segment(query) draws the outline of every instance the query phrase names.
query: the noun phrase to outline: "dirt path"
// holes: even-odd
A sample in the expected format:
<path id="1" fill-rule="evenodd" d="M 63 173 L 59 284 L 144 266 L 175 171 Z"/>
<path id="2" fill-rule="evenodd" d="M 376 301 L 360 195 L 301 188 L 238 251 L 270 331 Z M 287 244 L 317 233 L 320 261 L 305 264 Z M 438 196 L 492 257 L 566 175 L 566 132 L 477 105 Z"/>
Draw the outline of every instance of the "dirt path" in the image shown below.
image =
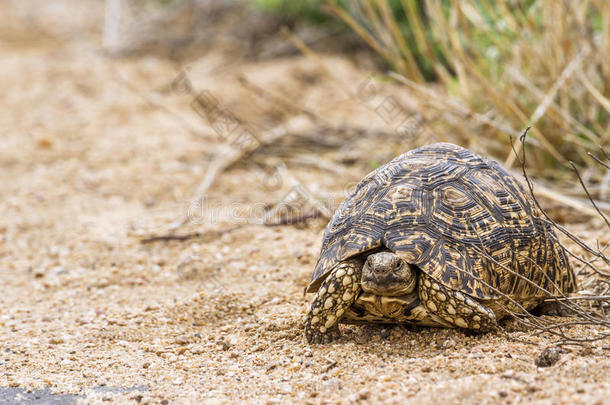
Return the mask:
<path id="1" fill-rule="evenodd" d="M 509 341 L 500 333 L 474 337 L 450 330 L 366 327 L 344 327 L 345 336 L 334 345 L 308 346 L 302 338 L 302 323 L 309 298 L 301 294 L 317 257 L 324 219 L 301 226 L 267 227 L 250 223 L 265 207 L 273 206 L 291 191 L 290 184 L 273 184 L 273 176 L 254 163 L 240 164 L 220 176 L 208 194 L 205 209 L 189 207 L 188 200 L 222 141 L 202 117 L 191 111 L 191 98 L 170 87 L 179 72 L 171 62 L 151 57 L 123 60 L 106 58 L 97 51 L 96 32 L 102 10 L 90 3 L 62 15 L 66 22 L 58 32 L 87 28 L 82 35 L 69 41 L 28 33 L 17 24 L 5 27 L 0 45 L 0 93 L 3 99 L 0 114 L 0 277 L 4 283 L 0 300 L 0 385 L 6 398 L 18 398 L 17 388 L 36 393 L 47 387 L 54 393 L 77 395 L 63 398 L 92 403 L 221 403 L 239 400 L 261 403 L 307 402 L 312 403 L 398 402 L 425 403 L 610 403 L 610 360 L 601 343 L 568 351 L 553 368 L 536 368 L 534 358 L 552 339 L 532 336 L 510 323 L 506 326 L 513 338 L 528 337 L 539 346 Z M 388 131 L 388 126 L 367 103 L 351 98 L 304 57 L 255 63 L 232 63 L 222 53 L 213 53 L 190 65 L 189 76 L 197 90 L 207 89 L 230 111 L 252 123 L 259 132 L 294 116 L 263 102 L 239 85 L 240 76 L 289 99 L 298 93 L 299 104 L 318 112 L 329 121 Z M 332 175 L 302 161 L 290 171 L 324 201 L 340 202 L 345 189 L 370 169 L 361 165 L 334 167 Z M 195 221 L 183 231 L 203 234 L 191 240 L 140 244 L 140 237 L 161 230 L 189 208 Z M 327 57 L 326 62 L 353 92 L 369 73 L 340 57 Z M 372 152 L 370 162 L 383 162 L 409 146 L 386 141 Z M 398 89 L 387 89 L 387 94 L 404 97 Z M 18 13 L 19 2 L 10 3 Z"/>

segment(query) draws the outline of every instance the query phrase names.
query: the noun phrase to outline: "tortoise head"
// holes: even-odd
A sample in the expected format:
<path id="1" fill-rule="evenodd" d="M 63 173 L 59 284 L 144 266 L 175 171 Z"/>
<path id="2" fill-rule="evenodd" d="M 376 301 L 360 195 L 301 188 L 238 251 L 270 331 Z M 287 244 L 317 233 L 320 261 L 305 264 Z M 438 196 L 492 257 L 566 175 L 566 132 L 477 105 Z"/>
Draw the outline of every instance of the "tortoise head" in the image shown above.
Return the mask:
<path id="1" fill-rule="evenodd" d="M 414 291 L 416 286 L 417 276 L 415 269 L 393 252 L 386 252 L 373 253 L 368 256 L 363 267 L 362 272 L 361 286 L 364 291 L 372 294 L 384 296 L 399 296 L 408 294 Z"/>

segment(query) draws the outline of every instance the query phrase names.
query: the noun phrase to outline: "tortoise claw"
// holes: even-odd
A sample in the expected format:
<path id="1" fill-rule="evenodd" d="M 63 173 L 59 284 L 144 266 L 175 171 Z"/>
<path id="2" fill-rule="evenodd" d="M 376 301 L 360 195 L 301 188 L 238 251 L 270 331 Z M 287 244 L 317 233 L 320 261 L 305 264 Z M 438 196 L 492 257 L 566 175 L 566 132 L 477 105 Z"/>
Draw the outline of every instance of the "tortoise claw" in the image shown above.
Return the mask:
<path id="1" fill-rule="evenodd" d="M 305 333 L 306 339 L 309 344 L 327 344 L 339 339 L 342 336 L 337 325 L 336 325 L 323 333 L 314 328 L 306 328 Z"/>

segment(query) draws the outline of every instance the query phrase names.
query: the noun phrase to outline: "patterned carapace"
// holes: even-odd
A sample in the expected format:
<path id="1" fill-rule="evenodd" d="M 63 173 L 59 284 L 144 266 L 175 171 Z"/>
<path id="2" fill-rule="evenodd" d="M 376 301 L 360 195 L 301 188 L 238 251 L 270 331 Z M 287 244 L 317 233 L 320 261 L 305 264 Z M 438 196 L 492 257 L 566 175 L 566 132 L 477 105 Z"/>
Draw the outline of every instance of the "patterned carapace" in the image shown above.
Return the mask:
<path id="1" fill-rule="evenodd" d="M 307 292 L 315 292 L 331 270 L 340 262 L 379 247 L 385 247 L 445 286 L 482 300 L 494 300 L 506 295 L 518 301 L 528 299 L 577 291 L 576 280 L 564 250 L 559 243 L 551 225 L 547 223 L 529 195 L 514 177 L 495 162 L 456 145 L 445 143 L 438 143 L 415 149 L 400 156 L 366 176 L 338 209 L 326 229 L 319 259 L 313 272 Z"/>

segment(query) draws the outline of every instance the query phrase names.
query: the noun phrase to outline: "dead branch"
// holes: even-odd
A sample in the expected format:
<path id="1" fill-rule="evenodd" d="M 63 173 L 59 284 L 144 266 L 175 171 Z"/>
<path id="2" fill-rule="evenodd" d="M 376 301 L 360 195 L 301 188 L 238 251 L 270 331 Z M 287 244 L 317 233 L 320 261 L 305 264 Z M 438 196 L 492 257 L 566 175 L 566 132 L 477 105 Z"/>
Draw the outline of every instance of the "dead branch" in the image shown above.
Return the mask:
<path id="1" fill-rule="evenodd" d="M 312 212 L 296 216 L 290 216 L 286 217 L 274 222 L 267 222 L 263 224 L 266 226 L 271 226 L 269 227 L 277 226 L 297 224 L 303 223 L 310 219 L 312 219 L 320 217 L 320 213 L 317 211 L 312 211 Z"/>
<path id="2" fill-rule="evenodd" d="M 610 259 L 604 255 L 600 250 L 596 251 L 575 235 L 570 232 L 564 227 L 558 224 L 550 218 L 539 202 L 534 192 L 534 188 L 533 183 L 527 172 L 526 166 L 525 147 L 524 149 L 526 136 L 530 128 L 529 126 L 520 137 L 519 139 L 522 144 L 520 157 L 511 138 L 511 147 L 516 155 L 521 167 L 523 176 L 525 180 L 532 198 L 536 206 L 541 212 L 549 224 L 556 229 L 557 229 L 571 240 L 582 248 L 587 252 L 603 260 L 606 264 L 610 266 Z M 610 274 L 604 272 L 591 265 L 585 260 L 576 255 L 568 248 L 562 245 L 567 252 L 573 257 L 586 264 L 597 273 L 606 277 L 610 277 Z"/>
<path id="3" fill-rule="evenodd" d="M 578 170 L 575 165 L 572 161 L 569 161 L 569 162 L 581 185 L 586 194 L 587 197 L 601 218 L 605 221 L 606 225 L 610 228 L 610 223 L 608 219 L 605 215 L 599 208 L 597 204 L 589 192 L 587 187 L 584 182 Z"/>
<path id="4" fill-rule="evenodd" d="M 535 318 L 520 305 L 516 305 L 518 312 L 501 304 L 505 311 L 511 315 L 520 323 L 534 330 L 538 333 L 549 333 L 558 337 L 560 344 L 581 344 L 605 339 L 610 337 L 610 327 L 603 304 L 610 301 L 610 295 L 606 295 L 608 288 L 604 294 L 575 296 L 566 296 L 548 276 L 542 267 L 532 259 L 513 250 L 513 262 L 515 254 L 527 259 L 533 267 L 544 276 L 558 294 L 553 294 L 541 286 L 537 285 L 531 280 L 497 261 L 487 253 L 479 236 L 479 246 L 474 247 L 477 252 L 493 262 L 509 273 L 531 284 L 549 296 L 544 302 L 555 302 L 572 312 L 577 319 L 569 322 L 550 322 Z M 525 154 L 525 136 L 529 129 L 528 127 L 520 137 L 521 146 L 518 153 L 510 139 L 513 150 L 521 166 L 522 171 L 531 196 L 536 206 L 542 214 L 545 222 L 561 232 L 587 252 L 593 255 L 593 259 L 587 260 L 573 252 L 550 234 L 545 235 L 558 244 L 570 255 L 602 277 L 601 282 L 610 280 L 610 274 L 593 265 L 594 261 L 601 260 L 608 265 L 608 257 L 603 253 L 607 246 L 602 249 L 599 245 L 599 241 L 596 249 L 552 220 L 540 205 L 534 193 L 533 184 L 527 172 Z M 605 330 L 596 336 L 588 337 L 574 337 L 566 334 L 565 328 L 573 325 L 587 325 L 601 327 Z M 608 220 L 596 204 L 588 190 L 586 185 L 575 166 L 571 164 L 587 197 L 595 209 L 597 214 L 601 216 L 608 225 Z M 599 307 L 600 314 L 598 315 L 592 312 L 592 307 L 587 311 L 575 304 L 578 300 L 596 303 Z M 479 279 L 486 286 L 515 306 L 514 300 Z"/>
<path id="5" fill-rule="evenodd" d="M 157 235 L 146 238 L 140 240 L 140 243 L 147 244 L 155 242 L 166 241 L 184 241 L 189 240 L 194 238 L 198 238 L 202 236 L 202 234 L 198 232 L 186 234 L 179 235 L 173 234 Z"/>
<path id="6" fill-rule="evenodd" d="M 273 93 L 252 82 L 241 74 L 238 78 L 240 84 L 245 88 L 260 98 L 270 101 L 276 106 L 285 110 L 286 111 L 307 116 L 311 121 L 316 123 L 323 122 L 327 125 L 329 124 L 326 119 L 325 119 L 313 111 L 297 104 L 285 97 Z"/>
<path id="7" fill-rule="evenodd" d="M 155 235 L 141 239 L 140 242 L 142 244 L 148 244 L 156 242 L 179 241 L 185 241 L 193 239 L 204 239 L 217 238 L 225 234 L 241 229 L 244 225 L 235 226 L 217 230 L 214 230 L 202 233 L 203 232 L 196 232 L 184 234 L 171 234 Z"/>

